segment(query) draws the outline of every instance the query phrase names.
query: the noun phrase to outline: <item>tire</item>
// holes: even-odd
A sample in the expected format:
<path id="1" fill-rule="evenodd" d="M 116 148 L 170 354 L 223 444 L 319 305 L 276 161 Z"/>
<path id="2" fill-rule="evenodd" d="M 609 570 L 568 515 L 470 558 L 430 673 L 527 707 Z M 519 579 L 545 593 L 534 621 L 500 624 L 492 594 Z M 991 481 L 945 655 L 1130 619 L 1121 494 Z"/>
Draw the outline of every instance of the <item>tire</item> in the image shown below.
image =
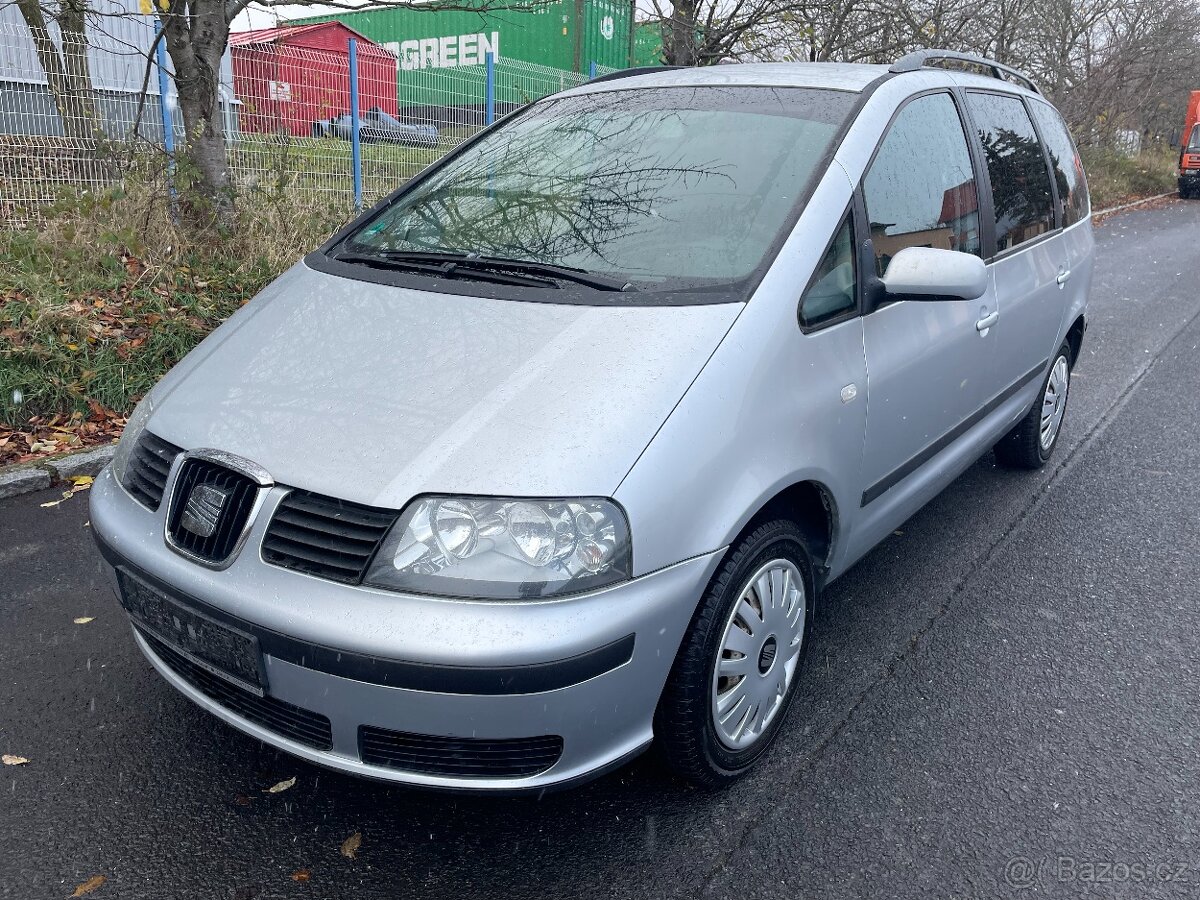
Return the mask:
<path id="1" fill-rule="evenodd" d="M 1069 399 L 1071 348 L 1065 341 L 1056 353 L 1037 399 L 1025 416 L 994 448 L 997 461 L 1007 467 L 1033 470 L 1041 468 L 1052 456 L 1060 435 Z M 1043 427 L 1043 414 L 1052 402 L 1056 405 L 1049 413 L 1051 429 L 1047 440 Z"/>
<path id="2" fill-rule="evenodd" d="M 735 544 L 707 587 L 683 639 L 655 715 L 656 748 L 661 759 L 677 775 L 701 787 L 714 788 L 729 784 L 748 771 L 772 743 L 786 716 L 800 680 L 811 631 L 815 596 L 812 559 L 801 530 L 787 518 L 763 523 Z M 747 634 L 745 616 L 755 613 L 754 581 L 767 569 L 768 573 L 763 592 L 781 602 L 757 605 L 765 614 L 752 622 L 754 635 Z M 734 712 L 723 726 L 717 723 L 714 707 L 718 693 Z M 718 656 L 729 666 L 744 664 L 745 674 L 716 678 Z M 757 699 L 763 699 L 737 739 L 729 737 Z M 743 645 L 749 652 L 738 658 L 726 640 Z M 741 603 L 744 594 L 751 596 L 744 609 Z M 797 598 L 788 584 L 801 588 Z M 798 638 L 797 650 L 789 652 Z"/>

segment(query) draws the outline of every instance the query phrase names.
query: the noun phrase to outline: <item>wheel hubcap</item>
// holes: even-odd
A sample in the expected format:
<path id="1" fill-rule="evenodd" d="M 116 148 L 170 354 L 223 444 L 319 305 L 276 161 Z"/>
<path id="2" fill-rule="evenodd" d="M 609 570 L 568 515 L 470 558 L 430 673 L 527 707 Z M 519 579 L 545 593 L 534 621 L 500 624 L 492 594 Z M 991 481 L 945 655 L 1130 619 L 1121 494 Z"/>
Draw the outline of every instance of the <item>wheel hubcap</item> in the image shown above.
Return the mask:
<path id="1" fill-rule="evenodd" d="M 766 563 L 747 580 L 726 623 L 714 671 L 711 692 L 711 713 L 718 739 L 730 749 L 745 749 L 756 742 L 778 714 L 794 678 L 804 635 L 806 606 L 804 583 L 797 567 L 789 560 L 777 559 Z"/>
<path id="2" fill-rule="evenodd" d="M 1040 443 L 1043 450 L 1047 450 L 1053 445 L 1065 414 L 1070 376 L 1069 366 L 1064 355 L 1056 359 L 1047 382 L 1040 420 Z"/>

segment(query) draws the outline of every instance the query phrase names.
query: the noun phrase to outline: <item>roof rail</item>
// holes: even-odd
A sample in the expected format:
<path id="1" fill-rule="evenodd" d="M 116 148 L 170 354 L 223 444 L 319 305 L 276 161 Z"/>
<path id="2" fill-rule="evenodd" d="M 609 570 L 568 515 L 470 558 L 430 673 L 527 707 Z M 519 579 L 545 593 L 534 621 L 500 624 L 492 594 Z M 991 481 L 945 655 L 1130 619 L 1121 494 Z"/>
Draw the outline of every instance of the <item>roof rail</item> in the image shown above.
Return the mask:
<path id="1" fill-rule="evenodd" d="M 597 76 L 588 80 L 585 84 L 593 84 L 628 77 L 665 71 L 674 69 L 687 68 L 683 66 L 667 65 L 669 66 L 642 66 L 619 70 L 602 75 Z"/>
<path id="2" fill-rule="evenodd" d="M 1014 80 L 1036 93 L 1042 93 L 1032 79 L 1015 69 L 992 59 L 968 53 L 945 50 L 924 49 L 909 53 L 897 60 L 888 70 L 893 73 L 899 73 L 916 71 L 929 65 L 934 60 L 948 60 L 968 63 L 990 70 L 993 77 L 1002 80 Z"/>

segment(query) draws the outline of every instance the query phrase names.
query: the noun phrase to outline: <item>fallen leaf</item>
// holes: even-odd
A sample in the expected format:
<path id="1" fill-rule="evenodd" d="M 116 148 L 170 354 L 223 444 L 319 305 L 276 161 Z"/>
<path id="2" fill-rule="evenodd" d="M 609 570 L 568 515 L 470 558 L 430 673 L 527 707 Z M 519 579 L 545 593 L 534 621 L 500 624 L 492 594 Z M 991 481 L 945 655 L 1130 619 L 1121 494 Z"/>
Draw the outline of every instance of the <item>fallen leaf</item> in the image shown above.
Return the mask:
<path id="1" fill-rule="evenodd" d="M 296 782 L 296 777 L 292 777 L 292 778 L 279 782 L 263 792 L 272 793 L 279 793 L 287 790 L 294 786 Z"/>
<path id="2" fill-rule="evenodd" d="M 74 486 L 74 490 L 85 489 L 94 483 L 94 477 L 89 475 L 75 475 L 68 478 Z"/>
<path id="3" fill-rule="evenodd" d="M 83 625 L 94 621 L 94 617 L 86 616 L 84 617 L 78 617 L 73 620 L 74 624 Z"/>
<path id="4" fill-rule="evenodd" d="M 28 764 L 29 760 L 23 757 L 7 754 L 3 754 L 0 758 L 4 765 L 15 766 Z"/>
<path id="5" fill-rule="evenodd" d="M 342 843 L 340 850 L 341 854 L 350 859 L 355 859 L 362 842 L 362 837 L 360 832 L 355 832 Z"/>
<path id="6" fill-rule="evenodd" d="M 300 882 L 309 882 L 311 879 L 311 872 L 307 869 L 301 868 L 294 872 L 291 877 L 293 881 Z"/>
<path id="7" fill-rule="evenodd" d="M 94 875 L 76 887 L 71 897 L 81 897 L 96 890 L 105 883 L 106 879 L 105 875 Z"/>

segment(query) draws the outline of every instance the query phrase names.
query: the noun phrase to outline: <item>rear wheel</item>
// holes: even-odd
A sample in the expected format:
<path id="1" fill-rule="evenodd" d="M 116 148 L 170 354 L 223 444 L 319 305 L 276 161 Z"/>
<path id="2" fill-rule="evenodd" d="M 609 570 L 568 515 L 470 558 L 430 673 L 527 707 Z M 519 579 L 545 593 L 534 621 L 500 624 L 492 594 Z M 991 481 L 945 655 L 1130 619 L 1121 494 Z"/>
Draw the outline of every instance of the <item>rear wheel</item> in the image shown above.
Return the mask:
<path id="1" fill-rule="evenodd" d="M 1064 342 L 1057 353 L 1044 382 L 1041 394 L 1025 416 L 995 447 L 996 460 L 1004 465 L 1015 468 L 1036 469 L 1042 467 L 1051 457 L 1057 444 L 1066 411 L 1069 394 L 1071 349 L 1068 343 Z"/>
<path id="2" fill-rule="evenodd" d="M 813 610 L 814 589 L 811 558 L 802 533 L 791 520 L 779 519 L 757 527 L 733 547 L 703 597 L 684 638 L 654 719 L 659 753 L 674 772 L 700 786 L 714 787 L 729 783 L 748 771 L 775 738 L 794 696 L 807 645 Z"/>

